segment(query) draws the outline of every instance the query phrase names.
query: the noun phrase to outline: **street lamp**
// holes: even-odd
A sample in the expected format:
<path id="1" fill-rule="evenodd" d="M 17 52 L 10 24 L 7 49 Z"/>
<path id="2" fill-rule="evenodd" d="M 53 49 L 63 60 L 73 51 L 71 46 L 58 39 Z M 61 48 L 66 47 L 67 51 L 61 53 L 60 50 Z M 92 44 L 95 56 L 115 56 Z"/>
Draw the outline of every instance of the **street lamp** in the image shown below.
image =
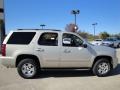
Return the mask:
<path id="1" fill-rule="evenodd" d="M 93 23 L 92 26 L 93 24 L 94 32 L 94 40 L 95 38 L 95 29 L 97 28 L 95 28 L 98 23 Z"/>
<path id="2" fill-rule="evenodd" d="M 44 24 L 39 25 L 43 28 L 42 29 L 47 25 Z"/>
<path id="3" fill-rule="evenodd" d="M 71 12 L 75 17 L 75 26 L 76 24 L 76 15 L 80 13 L 80 10 L 72 10 Z"/>

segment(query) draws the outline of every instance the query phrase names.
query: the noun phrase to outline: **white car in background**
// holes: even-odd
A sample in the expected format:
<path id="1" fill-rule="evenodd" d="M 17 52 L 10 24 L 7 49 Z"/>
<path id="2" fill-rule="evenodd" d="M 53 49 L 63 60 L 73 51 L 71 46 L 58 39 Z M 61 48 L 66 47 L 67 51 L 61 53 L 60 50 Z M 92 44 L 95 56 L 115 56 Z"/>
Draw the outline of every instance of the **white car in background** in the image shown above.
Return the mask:
<path id="1" fill-rule="evenodd" d="M 92 45 L 102 45 L 103 40 L 101 39 L 96 39 L 90 43 L 94 44 Z"/>
<path id="2" fill-rule="evenodd" d="M 114 38 L 114 43 L 115 47 L 120 48 L 120 38 L 114 37 L 113 40 Z"/>
<path id="3" fill-rule="evenodd" d="M 103 40 L 102 44 L 103 46 L 114 47 L 114 40 L 110 39 L 106 39 L 104 40 Z"/>
<path id="4" fill-rule="evenodd" d="M 111 47 L 118 48 L 120 47 L 120 40 L 119 40 L 116 38 L 108 38 L 104 40 L 103 39 L 102 45 Z"/>
<path id="5" fill-rule="evenodd" d="M 103 40 L 101 39 L 96 39 L 90 43 L 94 44 L 92 45 L 99 45 L 106 46 L 114 48 L 120 48 L 120 39 L 114 38 L 108 38 Z"/>

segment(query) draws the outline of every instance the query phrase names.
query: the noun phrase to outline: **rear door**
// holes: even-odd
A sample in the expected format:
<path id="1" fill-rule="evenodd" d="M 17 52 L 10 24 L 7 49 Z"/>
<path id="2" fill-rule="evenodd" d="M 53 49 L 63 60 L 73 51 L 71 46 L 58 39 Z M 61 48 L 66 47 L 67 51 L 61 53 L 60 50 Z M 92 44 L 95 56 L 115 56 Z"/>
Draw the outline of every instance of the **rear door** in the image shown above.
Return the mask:
<path id="1" fill-rule="evenodd" d="M 37 43 L 37 46 L 35 47 L 35 51 L 39 57 L 41 65 L 41 67 L 46 68 L 52 68 L 59 67 L 60 57 L 60 52 L 59 39 L 58 41 L 59 37 L 59 34 L 56 32 L 44 32 L 39 35 L 39 39 Z"/>

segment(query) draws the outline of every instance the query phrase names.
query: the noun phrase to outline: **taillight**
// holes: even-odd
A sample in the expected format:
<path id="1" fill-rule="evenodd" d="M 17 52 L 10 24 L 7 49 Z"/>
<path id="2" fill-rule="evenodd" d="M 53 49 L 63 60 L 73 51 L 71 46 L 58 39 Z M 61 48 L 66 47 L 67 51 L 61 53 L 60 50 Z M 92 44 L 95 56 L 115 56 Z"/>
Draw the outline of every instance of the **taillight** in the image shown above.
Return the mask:
<path id="1" fill-rule="evenodd" d="M 6 44 L 2 44 L 2 51 L 1 49 L 2 53 L 2 56 L 6 56 Z"/>

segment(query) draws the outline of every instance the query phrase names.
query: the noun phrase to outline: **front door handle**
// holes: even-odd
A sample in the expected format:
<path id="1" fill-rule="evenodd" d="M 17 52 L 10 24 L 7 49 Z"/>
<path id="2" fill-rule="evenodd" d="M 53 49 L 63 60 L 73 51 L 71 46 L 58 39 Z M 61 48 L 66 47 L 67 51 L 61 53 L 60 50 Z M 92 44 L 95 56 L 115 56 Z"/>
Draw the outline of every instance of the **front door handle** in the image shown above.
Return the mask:
<path id="1" fill-rule="evenodd" d="M 35 51 L 44 52 L 44 49 L 38 48 L 39 49 L 35 49 L 37 50 Z"/>
<path id="2" fill-rule="evenodd" d="M 71 53 L 71 51 L 66 49 L 65 48 L 64 53 Z"/>

